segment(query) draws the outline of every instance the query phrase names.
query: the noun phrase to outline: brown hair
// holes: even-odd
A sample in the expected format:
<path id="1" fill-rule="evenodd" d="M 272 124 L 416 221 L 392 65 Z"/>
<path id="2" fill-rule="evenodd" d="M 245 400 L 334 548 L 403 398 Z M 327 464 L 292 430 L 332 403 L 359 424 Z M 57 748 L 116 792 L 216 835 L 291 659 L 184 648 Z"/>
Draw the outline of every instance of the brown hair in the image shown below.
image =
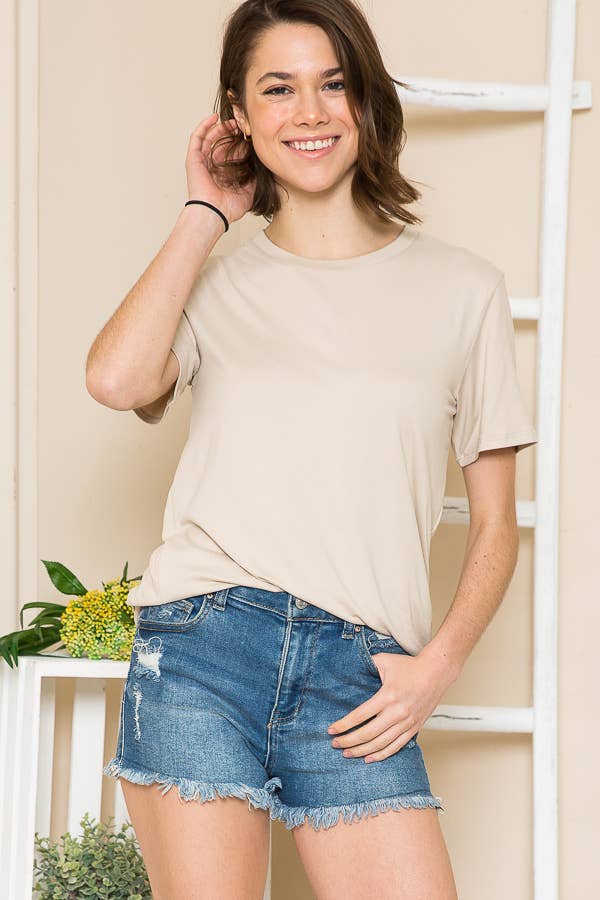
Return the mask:
<path id="1" fill-rule="evenodd" d="M 220 82 L 214 109 L 223 121 L 233 118 L 233 108 L 227 92 L 232 92 L 234 102 L 245 112 L 245 82 L 252 54 L 265 31 L 281 23 L 311 24 L 320 27 L 330 39 L 342 68 L 350 111 L 359 131 L 357 163 L 351 186 L 353 200 L 358 207 L 384 223 L 397 219 L 412 224 L 421 223 L 422 219 L 405 209 L 403 205 L 419 199 L 422 194 L 398 171 L 398 159 L 406 139 L 403 111 L 395 86 L 410 87 L 392 77 L 386 70 L 374 35 L 363 12 L 354 0 L 244 0 L 225 21 L 221 53 Z M 254 200 L 250 212 L 270 219 L 281 206 L 274 175 L 259 159 L 251 142 L 245 142 L 242 132 L 237 130 L 216 140 L 209 156 L 216 175 L 226 183 L 243 185 L 256 178 Z M 224 145 L 224 158 L 219 162 L 214 159 L 214 152 L 219 145 Z"/>

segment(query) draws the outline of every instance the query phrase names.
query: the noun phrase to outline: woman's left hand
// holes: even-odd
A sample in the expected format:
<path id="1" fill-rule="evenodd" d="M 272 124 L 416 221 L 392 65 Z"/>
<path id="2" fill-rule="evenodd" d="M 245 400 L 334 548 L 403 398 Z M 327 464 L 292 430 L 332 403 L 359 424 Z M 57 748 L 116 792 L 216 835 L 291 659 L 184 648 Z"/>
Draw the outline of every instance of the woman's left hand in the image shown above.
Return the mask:
<path id="1" fill-rule="evenodd" d="M 380 673 L 382 686 L 375 694 L 348 714 L 330 725 L 327 732 L 335 736 L 331 745 L 341 749 L 345 757 L 357 757 L 366 756 L 365 762 L 377 761 L 387 758 L 402 748 L 422 727 L 438 704 L 440 699 L 453 679 L 449 673 L 446 681 L 424 660 L 409 655 L 380 652 L 371 656 Z M 366 724 L 349 734 L 340 734 L 368 720 Z"/>

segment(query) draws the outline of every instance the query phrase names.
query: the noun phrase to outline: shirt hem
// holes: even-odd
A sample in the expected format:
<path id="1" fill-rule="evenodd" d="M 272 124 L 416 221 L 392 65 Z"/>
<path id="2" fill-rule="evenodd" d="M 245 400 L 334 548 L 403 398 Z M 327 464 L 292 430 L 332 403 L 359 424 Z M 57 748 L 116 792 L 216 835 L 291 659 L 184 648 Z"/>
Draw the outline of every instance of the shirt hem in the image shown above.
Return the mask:
<path id="1" fill-rule="evenodd" d="M 538 442 L 537 433 L 533 430 L 523 433 L 518 433 L 510 435 L 499 435 L 486 438 L 480 440 L 476 449 L 464 453 L 456 457 L 458 464 L 463 467 L 469 464 L 477 459 L 480 452 L 493 449 L 500 449 L 513 446 L 517 448 L 517 452 Z"/>

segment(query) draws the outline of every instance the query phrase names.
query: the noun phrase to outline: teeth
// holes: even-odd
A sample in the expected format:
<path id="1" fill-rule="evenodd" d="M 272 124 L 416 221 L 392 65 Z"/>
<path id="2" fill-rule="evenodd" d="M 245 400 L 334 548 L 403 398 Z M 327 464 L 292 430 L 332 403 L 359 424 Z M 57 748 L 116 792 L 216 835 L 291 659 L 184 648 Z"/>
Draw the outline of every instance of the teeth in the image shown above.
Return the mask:
<path id="1" fill-rule="evenodd" d="M 335 142 L 336 138 L 335 137 L 324 141 L 318 140 L 316 141 L 298 142 L 299 141 L 285 142 L 289 145 L 298 150 L 313 150 L 331 146 Z"/>

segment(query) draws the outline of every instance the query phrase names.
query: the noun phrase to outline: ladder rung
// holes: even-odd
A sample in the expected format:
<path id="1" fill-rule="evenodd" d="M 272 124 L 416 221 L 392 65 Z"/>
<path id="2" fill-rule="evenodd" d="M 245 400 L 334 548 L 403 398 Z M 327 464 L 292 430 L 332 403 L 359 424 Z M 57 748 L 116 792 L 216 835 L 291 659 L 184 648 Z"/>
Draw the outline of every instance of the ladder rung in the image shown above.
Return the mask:
<path id="1" fill-rule="evenodd" d="M 442 704 L 437 706 L 435 711 L 426 722 L 424 728 L 434 730 L 469 731 L 483 732 L 532 733 L 534 720 L 533 707 L 491 707 L 464 705 L 446 705 Z"/>
<path id="2" fill-rule="evenodd" d="M 397 85 L 397 92 L 401 101 L 407 104 L 412 104 L 470 110 L 489 110 L 515 112 L 532 111 L 545 111 L 549 106 L 550 92 L 548 85 L 544 83 L 521 84 L 508 82 L 498 82 L 462 81 L 430 77 L 420 77 L 398 76 L 398 80 L 408 84 L 409 89 Z M 590 109 L 592 104 L 591 81 L 572 81 L 571 86 L 571 109 Z"/>
<path id="3" fill-rule="evenodd" d="M 467 524 L 469 520 L 469 513 L 468 498 L 464 497 L 457 497 L 445 496 L 440 522 L 451 524 Z M 516 506 L 517 522 L 520 527 L 534 527 L 535 523 L 536 509 L 535 501 L 531 500 L 516 500 Z"/>
<path id="4" fill-rule="evenodd" d="M 539 298 L 511 298 L 510 303 L 513 319 L 528 320 L 539 320 L 541 305 Z"/>

